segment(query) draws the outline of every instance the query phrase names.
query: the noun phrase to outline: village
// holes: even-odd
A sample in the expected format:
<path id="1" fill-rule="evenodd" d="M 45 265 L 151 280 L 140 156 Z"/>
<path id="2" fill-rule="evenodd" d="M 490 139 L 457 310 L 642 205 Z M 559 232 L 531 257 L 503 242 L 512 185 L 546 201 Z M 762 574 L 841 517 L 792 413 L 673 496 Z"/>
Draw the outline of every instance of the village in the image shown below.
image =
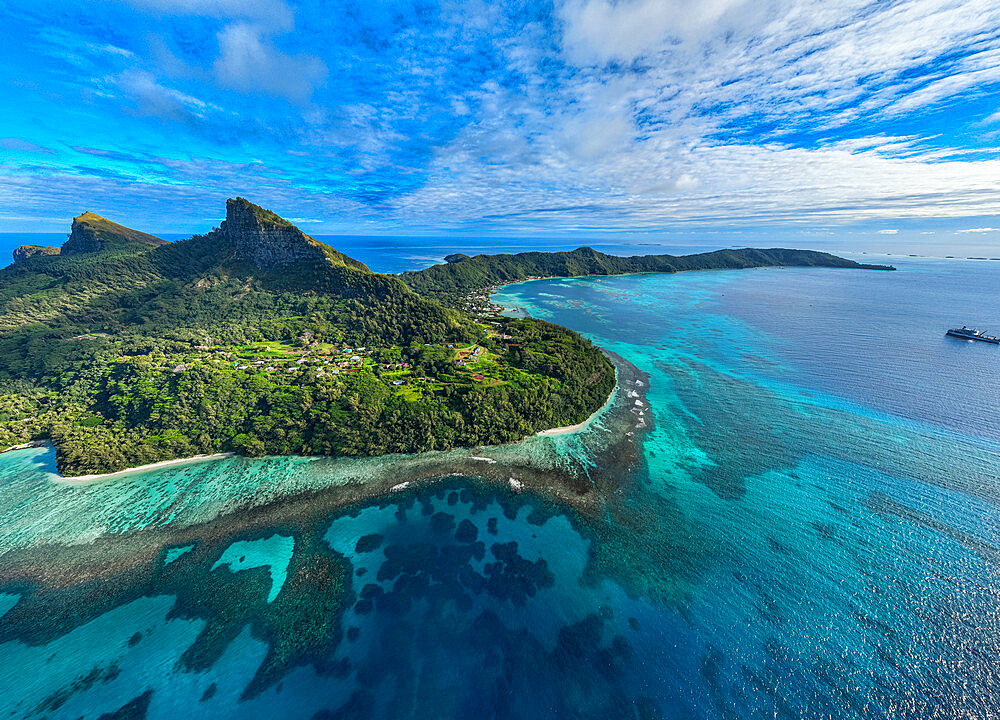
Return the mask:
<path id="1" fill-rule="evenodd" d="M 190 351 L 169 353 L 157 363 L 162 370 L 178 375 L 188 372 L 200 365 L 232 371 L 270 376 L 282 384 L 298 377 L 315 377 L 348 376 L 365 370 L 395 389 L 396 393 L 408 400 L 417 400 L 426 393 L 434 393 L 448 386 L 476 385 L 496 386 L 520 379 L 524 373 L 502 362 L 504 347 L 521 347 L 494 326 L 499 323 L 482 320 L 482 325 L 487 337 L 503 342 L 491 349 L 480 343 L 422 345 L 420 355 L 428 362 L 433 362 L 436 371 L 433 378 L 417 372 L 400 347 L 342 346 L 301 337 L 298 344 L 271 340 L 241 345 L 215 345 L 208 337 L 199 343 L 192 343 Z M 117 362 L 128 362 L 134 355 L 117 357 Z"/>
<path id="2" fill-rule="evenodd" d="M 487 316 L 494 316 L 500 313 L 504 310 L 504 306 L 491 302 L 491 296 L 498 291 L 500 286 L 495 286 L 475 290 L 461 297 L 459 305 L 463 309 L 481 319 Z"/>
<path id="3" fill-rule="evenodd" d="M 494 318 L 505 310 L 503 305 L 491 302 L 492 295 L 500 291 L 503 285 L 495 285 L 473 290 L 466 294 L 459 297 L 456 306 L 476 316 L 481 320 Z M 535 280 L 544 279 L 543 276 L 530 275 L 524 280 Z"/>

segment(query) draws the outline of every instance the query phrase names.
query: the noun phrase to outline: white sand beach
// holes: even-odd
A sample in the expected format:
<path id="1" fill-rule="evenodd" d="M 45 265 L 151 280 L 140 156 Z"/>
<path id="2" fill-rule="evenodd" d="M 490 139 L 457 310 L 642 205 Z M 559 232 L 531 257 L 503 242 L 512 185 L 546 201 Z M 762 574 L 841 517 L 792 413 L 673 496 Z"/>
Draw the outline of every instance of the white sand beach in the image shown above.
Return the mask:
<path id="1" fill-rule="evenodd" d="M 209 460 L 233 457 L 236 453 L 230 452 L 197 455 L 185 458 L 177 458 L 125 469 L 111 473 L 76 476 L 68 477 L 60 475 L 55 476 L 58 482 L 70 484 L 79 484 L 140 472 L 152 470 L 159 468 Z"/>

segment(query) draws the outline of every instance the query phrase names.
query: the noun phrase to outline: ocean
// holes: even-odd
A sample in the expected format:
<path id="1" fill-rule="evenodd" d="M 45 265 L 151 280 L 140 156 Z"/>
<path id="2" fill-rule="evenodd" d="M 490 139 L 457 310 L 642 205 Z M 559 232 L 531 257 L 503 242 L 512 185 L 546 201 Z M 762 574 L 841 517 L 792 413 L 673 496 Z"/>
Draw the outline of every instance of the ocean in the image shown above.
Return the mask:
<path id="1" fill-rule="evenodd" d="M 514 314 L 525 313 L 571 327 L 646 372 L 651 428 L 642 440 L 643 466 L 602 517 L 588 517 L 541 496 L 510 491 L 459 475 L 307 521 L 308 501 L 297 512 L 270 512 L 271 501 L 358 479 L 300 458 L 233 459 L 142 473 L 84 487 L 53 483 L 50 449 L 16 451 L 0 456 L 0 569 L 19 562 L 26 580 L 0 588 L 0 713 L 4 717 L 98 718 L 117 711 L 120 717 L 293 718 L 1000 718 L 1000 585 L 1000 439 L 995 390 L 1000 347 L 945 338 L 944 329 L 965 323 L 1000 332 L 1000 262 L 893 257 L 895 273 L 825 269 L 772 269 L 531 281 L 506 287 L 495 298 Z M 238 533 L 225 518 L 253 516 Z M 374 266 L 404 265 L 356 254 Z"/>

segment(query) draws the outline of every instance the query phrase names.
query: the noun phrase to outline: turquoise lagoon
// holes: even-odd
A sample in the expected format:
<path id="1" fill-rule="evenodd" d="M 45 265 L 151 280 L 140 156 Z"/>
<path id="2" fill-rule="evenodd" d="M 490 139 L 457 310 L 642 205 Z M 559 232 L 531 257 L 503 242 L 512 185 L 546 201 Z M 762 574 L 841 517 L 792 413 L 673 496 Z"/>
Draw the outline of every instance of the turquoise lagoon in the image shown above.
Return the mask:
<path id="1" fill-rule="evenodd" d="M 544 498 L 491 487 L 473 477 L 453 477 L 306 521 L 307 510 L 268 514 L 268 504 L 379 471 L 301 458 L 221 459 L 75 487 L 52 481 L 52 451 L 37 448 L 0 455 L 0 563 L 31 563 L 37 576 L 62 587 L 33 617 L 18 610 L 42 592 L 31 581 L 0 588 L 0 717 L 166 717 L 181 710 L 195 717 L 298 718 L 692 718 L 994 717 L 1000 713 L 1000 592 L 996 576 L 1000 552 L 1000 428 L 994 406 L 998 348 L 945 339 L 948 325 L 1000 323 L 1000 263 L 895 259 L 897 273 L 809 269 L 720 272 L 535 281 L 508 287 L 497 297 L 506 307 L 573 327 L 648 373 L 652 428 L 642 441 L 645 465 L 600 517 L 584 518 Z M 105 575 L 46 577 L 47 560 L 74 555 L 101 554 Z M 545 440 L 577 454 L 600 423 L 582 434 Z M 144 532 L 159 543 L 139 562 L 135 557 Z M 251 528 L 226 521 L 259 512 Z"/>

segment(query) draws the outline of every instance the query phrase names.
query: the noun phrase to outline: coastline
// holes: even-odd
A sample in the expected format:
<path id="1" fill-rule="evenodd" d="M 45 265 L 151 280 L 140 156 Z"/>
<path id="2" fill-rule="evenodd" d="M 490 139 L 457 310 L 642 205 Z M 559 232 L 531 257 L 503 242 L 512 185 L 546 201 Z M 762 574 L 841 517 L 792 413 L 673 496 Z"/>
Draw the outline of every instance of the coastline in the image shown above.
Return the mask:
<path id="1" fill-rule="evenodd" d="M 283 518 L 290 526 L 300 524 L 303 517 L 329 513 L 378 499 L 423 492 L 451 477 L 473 478 L 503 494 L 528 492 L 573 509 L 582 516 L 595 517 L 641 473 L 645 463 L 640 441 L 651 428 L 651 414 L 639 416 L 635 406 L 636 395 L 643 397 L 649 385 L 648 375 L 615 353 L 608 353 L 616 369 L 616 386 L 604 408 L 578 431 L 545 437 L 533 435 L 509 444 L 368 457 L 285 456 L 246 458 L 237 455 L 224 463 L 209 462 L 213 457 L 179 459 L 97 476 L 61 477 L 54 473 L 50 459 L 31 472 L 30 482 L 20 490 L 39 499 L 38 511 L 48 519 L 27 527 L 13 525 L 0 531 L 0 582 L 4 580 L 6 562 L 40 542 L 55 542 L 70 547 L 92 542 L 94 527 L 115 527 L 114 542 L 119 543 L 127 536 L 140 543 L 183 545 L 216 521 L 250 530 Z M 83 522 L 68 524 L 62 514 L 69 511 Z M 116 552 L 108 561 L 116 564 L 122 560 Z"/>
<path id="2" fill-rule="evenodd" d="M 51 442 L 47 440 L 34 440 L 28 442 L 10 446 L 4 449 L 0 450 L 0 454 L 18 450 L 30 449 L 34 448 L 50 446 Z"/>
<path id="3" fill-rule="evenodd" d="M 730 268 L 694 268 L 678 270 L 639 270 L 617 273 L 598 273 L 594 274 L 533 276 L 518 280 L 514 280 L 497 285 L 481 288 L 489 291 L 490 297 L 506 288 L 531 282 L 557 280 L 594 279 L 618 277 L 652 275 L 670 275 L 699 272 L 722 272 L 746 270 L 781 270 L 793 268 L 807 269 L 812 268 L 822 268 L 832 270 L 858 270 L 856 269 L 887 271 L 897 271 L 894 266 L 847 267 L 820 265 L 805 266 L 797 265 L 753 265 L 753 266 Z M 934 256 L 912 256 L 908 257 L 924 257 L 932 259 L 1000 260 L 1000 258 L 960 258 L 950 257 L 938 258 Z M 893 253 L 885 253 L 885 255 L 891 257 Z M 406 273 L 397 273 L 401 275 Z"/>
<path id="4" fill-rule="evenodd" d="M 83 475 L 79 476 L 65 476 L 61 474 L 55 474 L 55 482 L 66 484 L 81 484 L 130 474 L 138 472 L 143 472 L 171 466 L 179 465 L 226 458 L 235 456 L 235 452 L 222 452 L 224 453 L 202 454 L 188 457 L 165 460 L 108 473 Z M 34 447 L 42 446 L 49 443 L 43 443 Z"/>
<path id="5" fill-rule="evenodd" d="M 636 406 L 649 389 L 649 376 L 623 357 L 601 348 L 615 367 L 615 384 L 603 406 L 581 423 L 541 432 L 508 444 L 358 458 L 314 456 L 248 458 L 219 454 L 172 459 L 108 473 L 68 477 L 53 473 L 51 464 L 35 477 L 51 488 L 43 492 L 44 502 L 87 518 L 83 525 L 73 526 L 51 513 L 51 521 L 27 528 L 13 527 L 0 533 L 0 581 L 17 579 L 61 585 L 56 566 L 86 564 L 98 575 L 135 568 L 165 546 L 183 545 L 235 532 L 253 533 L 276 523 L 301 528 L 337 512 L 384 498 L 412 497 L 457 477 L 507 497 L 527 492 L 543 500 L 570 509 L 579 519 L 601 517 L 643 473 L 642 437 L 651 429 L 652 414 L 641 413 Z M 32 547 L 66 547 L 67 555 L 36 566 Z M 85 560 L 76 552 L 82 543 L 92 546 L 96 527 L 116 527 Z M 126 559 L 120 552 L 125 542 L 136 551 Z M 229 456 L 232 460 L 222 465 L 207 461 Z M 199 467 L 177 472 L 182 466 L 195 464 Z M 257 476 L 261 471 L 268 477 L 263 483 Z"/>
<path id="6" fill-rule="evenodd" d="M 59 473 L 54 474 L 54 481 L 65 485 L 82 485 L 102 480 L 174 466 L 233 457 L 238 455 L 232 451 L 219 453 L 194 455 L 189 457 L 170 459 L 128 468 L 114 472 L 90 474 L 77 476 L 66 476 Z M 618 395 L 619 391 L 623 391 L 618 363 L 621 359 L 604 349 L 599 348 L 612 362 L 615 375 L 615 383 L 602 405 L 584 420 L 577 424 L 546 429 L 527 436 L 512 444 L 524 443 L 534 437 L 554 437 L 567 435 L 586 430 L 597 418 L 605 413 Z M 50 440 L 40 440 L 11 447 L 1 452 L 39 447 L 55 447 Z M 476 448 L 456 448 L 457 451 L 472 451 Z M 371 456 L 375 459 L 387 456 Z M 314 456 L 318 459 L 326 456 Z"/>
<path id="7" fill-rule="evenodd" d="M 537 432 L 535 435 L 543 437 L 554 436 L 571 433 L 582 429 L 589 423 L 593 416 L 578 424 L 553 428 Z M 595 415 L 601 411 L 598 410 Z"/>
<path id="8" fill-rule="evenodd" d="M 181 458 L 170 459 L 128 468 L 113 472 L 75 476 L 55 475 L 55 481 L 64 484 L 83 484 L 130 474 L 154 470 L 167 467 L 233 457 L 237 456 L 234 451 L 209 454 L 202 454 Z M 565 435 L 584 430 L 588 427 L 610 407 L 619 389 L 619 370 L 615 366 L 615 384 L 602 406 L 583 421 L 574 425 L 564 426 L 543 430 L 521 439 L 518 443 L 523 442 L 533 437 L 551 437 Z M 43 447 L 54 447 L 50 440 L 43 440 L 26 443 L 8 448 L 0 452 Z M 455 448 L 459 450 L 471 450 L 474 448 Z M 322 458 L 325 456 L 315 456 L 315 458 Z M 386 456 L 371 456 L 377 458 Z"/>
<path id="9" fill-rule="evenodd" d="M 113 472 L 82 475 L 78 476 L 67 476 L 57 473 L 53 476 L 55 482 L 68 485 L 83 484 L 168 467 L 234 457 L 238 456 L 234 451 L 209 454 L 202 454 L 181 458 L 175 458 L 127 468 Z M 615 371 L 616 382 L 602 406 L 582 422 L 572 425 L 546 429 L 521 439 L 518 443 L 526 441 L 533 437 L 551 437 L 565 435 L 584 430 L 609 408 L 617 393 L 619 374 L 616 366 Z M 44 447 L 55 447 L 50 440 L 39 440 L 12 446 L 0 451 L 0 454 L 12 451 Z M 456 448 L 456 450 L 472 450 L 475 448 Z M 387 456 L 371 456 L 375 459 Z M 326 456 L 315 456 L 316 460 Z"/>
<path id="10" fill-rule="evenodd" d="M 128 468 L 114 472 L 72 476 L 66 476 L 59 473 L 54 474 L 54 482 L 70 485 L 84 484 L 140 472 L 144 472 L 174 466 L 233 457 L 238 456 L 234 451 L 209 454 L 201 454 L 188 457 L 170 459 Z M 602 406 L 580 423 L 543 430 L 523 438 L 513 444 L 522 443 L 534 437 L 552 437 L 566 435 L 584 430 L 609 409 L 620 389 L 618 369 L 615 365 L 615 383 Z M 50 440 L 42 440 L 11 447 L 1 452 L 42 447 L 54 447 Z M 479 458 L 474 456 L 470 459 L 494 461 L 489 458 Z M 465 450 L 471 451 L 476 448 L 455 448 L 459 451 Z M 320 459 L 326 456 L 310 456 L 314 459 Z M 384 456 L 371 456 L 371 459 L 377 459 Z M 612 355 L 601 349 L 610 357 Z"/>
<path id="11" fill-rule="evenodd" d="M 620 375 L 618 365 L 614 363 L 614 358 L 611 353 L 602 348 L 600 348 L 603 353 L 612 360 L 615 374 L 615 383 L 604 403 L 593 413 L 587 418 L 581 422 L 576 424 L 551 428 L 537 432 L 533 437 L 552 437 L 570 434 L 581 431 L 586 429 L 602 415 L 608 410 L 621 388 L 620 383 Z"/>

